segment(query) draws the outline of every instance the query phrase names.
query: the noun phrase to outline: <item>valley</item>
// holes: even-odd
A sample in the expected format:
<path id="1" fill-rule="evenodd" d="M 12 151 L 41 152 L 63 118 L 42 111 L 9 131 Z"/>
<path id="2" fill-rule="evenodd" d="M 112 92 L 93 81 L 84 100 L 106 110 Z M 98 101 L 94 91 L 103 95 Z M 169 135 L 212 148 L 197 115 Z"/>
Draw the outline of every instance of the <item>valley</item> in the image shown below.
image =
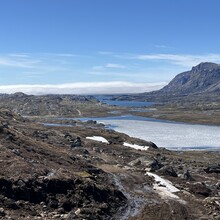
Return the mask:
<path id="1" fill-rule="evenodd" d="M 209 97 L 205 94 L 171 97 L 162 102 L 164 95 L 153 99 L 152 93 L 133 96 L 111 96 L 107 98 L 109 102 L 113 101 L 114 105 L 107 104 L 93 96 L 63 95 L 47 95 L 35 96 L 22 93 L 9 94 L 0 94 L 0 148 L 1 152 L 0 159 L 1 168 L 0 173 L 0 218 L 17 220 L 30 219 L 89 219 L 159 220 L 192 220 L 219 219 L 220 213 L 220 190 L 219 175 L 220 171 L 219 137 L 219 102 L 216 94 Z M 204 126 L 199 124 L 214 125 L 218 126 Z M 171 121 L 157 120 L 164 119 Z"/>

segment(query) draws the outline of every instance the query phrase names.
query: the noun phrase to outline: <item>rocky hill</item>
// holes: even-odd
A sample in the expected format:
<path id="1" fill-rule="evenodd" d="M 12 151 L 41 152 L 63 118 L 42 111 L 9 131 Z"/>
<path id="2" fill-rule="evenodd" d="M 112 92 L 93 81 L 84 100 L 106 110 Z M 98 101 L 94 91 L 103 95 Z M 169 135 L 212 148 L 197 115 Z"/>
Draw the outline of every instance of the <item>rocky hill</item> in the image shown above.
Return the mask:
<path id="1" fill-rule="evenodd" d="M 220 94 L 220 65 L 214 63 L 204 62 L 194 67 L 189 71 L 178 74 L 169 84 L 157 92 L 157 94 L 164 93 L 166 93 L 176 95 L 185 95 L 203 93 L 216 93 Z"/>
<path id="2" fill-rule="evenodd" d="M 20 92 L 13 94 L 0 94 L 0 108 L 6 108 L 13 111 L 13 112 L 18 113 L 25 116 L 45 116 L 54 117 L 52 116 L 58 117 L 57 116 L 75 117 L 86 116 L 92 112 L 93 114 L 97 113 L 103 114 L 106 112 L 111 111 L 111 107 L 104 106 L 99 103 L 95 98 L 91 96 L 69 95 L 43 95 L 39 96 L 29 95 Z"/>

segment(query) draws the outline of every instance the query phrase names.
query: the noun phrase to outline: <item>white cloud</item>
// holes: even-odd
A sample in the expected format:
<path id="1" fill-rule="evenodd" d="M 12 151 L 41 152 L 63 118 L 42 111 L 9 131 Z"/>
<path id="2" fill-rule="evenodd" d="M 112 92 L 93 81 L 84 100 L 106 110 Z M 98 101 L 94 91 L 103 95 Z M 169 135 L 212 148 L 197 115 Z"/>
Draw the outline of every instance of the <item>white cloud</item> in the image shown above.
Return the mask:
<path id="1" fill-rule="evenodd" d="M 37 95 L 42 94 L 113 94 L 132 93 L 136 93 L 147 92 L 155 90 L 162 88 L 165 84 L 164 82 L 158 83 L 136 83 L 116 81 L 114 82 L 81 82 L 64 84 L 52 85 L 51 84 L 45 85 L 0 85 L 0 93 L 8 93 L 23 92 L 27 94 L 33 94 Z"/>

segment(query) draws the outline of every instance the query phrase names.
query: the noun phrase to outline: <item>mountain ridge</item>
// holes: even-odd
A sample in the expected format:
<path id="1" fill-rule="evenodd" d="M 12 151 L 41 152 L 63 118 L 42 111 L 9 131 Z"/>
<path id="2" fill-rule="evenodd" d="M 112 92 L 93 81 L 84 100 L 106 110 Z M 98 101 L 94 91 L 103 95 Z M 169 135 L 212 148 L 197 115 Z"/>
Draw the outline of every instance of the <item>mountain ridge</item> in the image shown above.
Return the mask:
<path id="1" fill-rule="evenodd" d="M 195 93 L 195 94 L 199 93 L 220 92 L 220 65 L 215 63 L 207 62 L 203 62 L 198 65 L 193 67 L 190 71 L 183 72 L 175 76 L 170 82 L 170 83 L 157 92 L 178 94 L 176 95 L 182 94 L 189 95 Z"/>

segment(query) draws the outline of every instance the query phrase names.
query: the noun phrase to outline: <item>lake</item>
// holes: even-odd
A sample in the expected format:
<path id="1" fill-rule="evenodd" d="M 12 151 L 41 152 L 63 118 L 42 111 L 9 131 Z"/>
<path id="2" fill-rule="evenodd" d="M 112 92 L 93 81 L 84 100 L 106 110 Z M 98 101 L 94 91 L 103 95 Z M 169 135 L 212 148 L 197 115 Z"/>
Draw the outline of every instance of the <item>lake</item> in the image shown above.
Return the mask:
<path id="1" fill-rule="evenodd" d="M 130 136 L 154 142 L 158 147 L 164 147 L 168 149 L 179 150 L 190 150 L 197 149 L 201 150 L 208 149 L 216 150 L 220 149 L 220 126 L 214 126 L 194 124 L 181 123 L 163 120 L 159 120 L 155 119 L 129 115 L 122 116 L 116 116 L 100 118 L 81 118 L 82 121 L 95 120 L 100 123 L 104 123 L 107 127 L 114 128 L 114 130 L 128 134 Z"/>
<path id="2" fill-rule="evenodd" d="M 168 149 L 177 150 L 220 150 L 220 126 L 214 126 L 194 124 L 185 123 L 162 120 L 131 115 L 123 115 L 121 116 L 115 116 L 100 118 L 67 118 L 70 119 L 78 119 L 82 121 L 93 120 L 105 124 L 107 128 L 113 129 L 119 132 L 127 133 L 130 136 L 154 142 L 158 147 L 164 147 Z M 144 111 L 146 110 L 140 107 L 153 105 L 156 103 L 150 102 L 122 101 L 109 100 L 113 97 L 111 96 L 95 96 L 97 99 L 110 105 L 114 105 L 131 107 L 135 107 L 134 111 Z M 121 112 L 116 111 L 111 114 L 117 114 Z M 149 109 L 150 111 L 153 109 Z"/>
<path id="3" fill-rule="evenodd" d="M 148 102 L 132 101 L 125 101 L 115 100 L 111 100 L 112 96 L 95 96 L 96 99 L 106 104 L 111 105 L 119 106 L 124 107 L 147 107 L 151 106 L 155 104 L 154 102 Z"/>

